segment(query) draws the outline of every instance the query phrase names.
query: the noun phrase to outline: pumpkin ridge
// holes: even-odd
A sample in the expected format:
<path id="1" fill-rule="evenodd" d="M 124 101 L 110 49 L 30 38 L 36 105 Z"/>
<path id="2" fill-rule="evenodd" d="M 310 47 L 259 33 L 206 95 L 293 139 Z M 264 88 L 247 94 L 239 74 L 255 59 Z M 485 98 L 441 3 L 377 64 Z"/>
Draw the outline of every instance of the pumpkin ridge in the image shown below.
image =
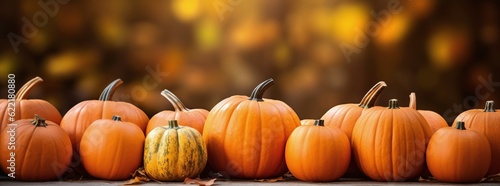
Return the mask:
<path id="1" fill-rule="evenodd" d="M 36 127 L 34 127 L 33 131 L 32 129 L 29 135 L 29 140 L 28 145 L 24 150 L 25 153 L 21 153 L 21 155 L 23 155 L 21 159 L 23 160 L 22 166 L 20 170 L 25 170 L 26 166 L 30 166 L 28 165 L 30 164 L 25 162 L 28 161 L 26 157 L 30 157 L 30 155 L 31 151 L 26 150 L 31 148 L 30 147 L 32 143 L 34 132 L 35 134 Z M 19 171 L 19 173 L 23 174 L 23 171 Z"/>
<path id="2" fill-rule="evenodd" d="M 284 122 L 282 112 L 281 113 L 279 106 L 278 108 L 276 104 L 268 104 L 273 107 L 278 111 L 278 115 L 281 122 L 283 122 Z M 286 113 L 288 114 L 290 118 L 293 118 L 293 116 L 290 110 L 294 111 L 289 107 L 286 108 L 288 109 Z M 286 129 L 284 124 L 282 123 L 282 134 L 286 135 L 287 134 Z M 281 169 L 281 164 L 277 166 L 276 167 L 272 172 L 279 172 L 279 169 Z M 284 155 L 285 153 L 285 149 L 283 149 L 283 153 Z M 274 100 L 272 101 L 276 101 L 280 102 L 282 101 Z M 282 106 L 286 106 L 283 102 Z M 285 158 L 283 154 L 283 161 Z M 262 116 L 261 119 L 263 119 Z M 271 127 L 276 127 L 274 126 L 273 126 Z M 285 143 L 286 145 L 286 140 Z M 286 166 L 286 161 L 285 164 Z M 293 133 L 293 130 L 292 131 Z M 289 139 L 289 136 L 288 137 Z"/>
<path id="3" fill-rule="evenodd" d="M 115 175 L 116 174 L 116 170 L 122 167 L 117 163 L 113 163 L 110 170 L 108 172 L 108 179 Z M 121 146 L 123 146 L 122 140 L 120 139 L 123 139 L 123 134 L 120 132 L 116 139 L 117 141 L 117 145 L 116 143 L 115 149 L 121 149 Z M 114 155 L 114 159 L 118 159 L 120 156 L 121 155 L 123 156 L 124 153 L 122 152 L 117 152 L 117 150 L 115 150 L 113 151 Z M 114 123 L 109 123 L 112 125 L 114 125 Z M 121 120 L 116 121 L 118 122 L 121 122 Z M 110 126 L 108 127 L 113 127 L 114 129 L 114 126 Z M 114 117 L 112 118 L 114 119 Z"/>

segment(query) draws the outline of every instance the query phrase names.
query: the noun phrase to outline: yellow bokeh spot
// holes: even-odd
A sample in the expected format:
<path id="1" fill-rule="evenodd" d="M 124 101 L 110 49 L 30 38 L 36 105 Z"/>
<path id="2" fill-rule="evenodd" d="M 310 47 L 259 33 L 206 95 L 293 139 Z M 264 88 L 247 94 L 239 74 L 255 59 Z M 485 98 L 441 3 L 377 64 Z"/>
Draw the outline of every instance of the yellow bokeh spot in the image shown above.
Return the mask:
<path id="1" fill-rule="evenodd" d="M 172 3 L 172 10 L 174 15 L 180 20 L 184 22 L 188 22 L 192 21 L 198 17 L 200 13 L 202 8 L 200 0 L 173 0 Z"/>
<path id="2" fill-rule="evenodd" d="M 334 37 L 342 41 L 352 44 L 357 36 L 358 32 L 356 32 L 356 29 L 364 30 L 365 25 L 369 19 L 369 10 L 366 5 L 360 4 L 346 4 L 335 8 L 332 11 L 329 19 L 320 19 L 317 21 L 321 21 L 325 24 L 330 25 L 331 33 L 332 31 Z"/>
<path id="3" fill-rule="evenodd" d="M 203 49 L 211 49 L 217 47 L 220 41 L 220 37 L 221 33 L 220 27 L 214 20 L 210 19 L 205 19 L 196 25 L 196 39 L 199 47 Z"/>
<path id="4" fill-rule="evenodd" d="M 390 45 L 395 43 L 401 40 L 406 34 L 411 23 L 411 21 L 409 17 L 405 14 L 391 14 L 391 18 L 390 21 L 388 21 L 387 25 L 381 25 L 381 30 L 378 36 L 375 37 L 375 41 L 379 44 L 384 45 Z"/>

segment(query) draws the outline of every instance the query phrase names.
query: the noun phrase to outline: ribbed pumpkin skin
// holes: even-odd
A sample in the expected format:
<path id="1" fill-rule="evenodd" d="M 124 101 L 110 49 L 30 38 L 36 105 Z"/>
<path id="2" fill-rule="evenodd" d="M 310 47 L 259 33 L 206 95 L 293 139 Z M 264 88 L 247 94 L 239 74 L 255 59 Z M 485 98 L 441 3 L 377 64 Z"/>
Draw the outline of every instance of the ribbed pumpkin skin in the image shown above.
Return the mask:
<path id="1" fill-rule="evenodd" d="M 93 122 L 84 133 L 81 140 L 80 149 L 81 160 L 88 173 L 97 178 L 109 180 L 123 180 L 129 178 L 136 169 L 141 166 L 145 138 L 141 129 L 135 124 L 128 122 L 116 121 L 108 119 L 100 119 Z"/>
<path id="2" fill-rule="evenodd" d="M 262 82 L 253 93 L 260 92 L 255 96 L 232 96 L 221 101 L 210 111 L 206 121 L 203 136 L 207 147 L 210 167 L 217 172 L 224 172 L 232 178 L 255 179 L 270 178 L 283 175 L 287 170 L 285 159 L 285 147 L 287 139 L 296 127 L 300 126 L 300 120 L 294 111 L 282 101 L 269 99 L 262 99 L 263 91 L 267 85 L 262 84 L 271 82 Z"/>
<path id="3" fill-rule="evenodd" d="M 486 174 L 490 165 L 491 157 L 491 153 L 490 146 L 486 137 L 482 134 L 473 130 L 461 130 L 451 127 L 447 127 L 438 130 L 431 138 L 428 145 L 426 157 L 428 167 L 433 176 L 439 181 L 446 182 L 455 182 L 459 183 L 474 182 L 480 181 Z"/>
<path id="4" fill-rule="evenodd" d="M 429 127 L 423 116 L 413 109 L 397 107 L 397 99 L 396 102 L 396 109 L 375 107 L 365 110 L 356 123 L 353 132 L 351 143 L 356 162 L 364 174 L 377 181 L 403 181 L 418 176 L 424 167 L 425 153 L 427 143 L 431 136 Z"/>
<path id="5" fill-rule="evenodd" d="M 491 154 L 492 152 L 491 163 L 487 175 L 492 175 L 500 173 L 500 111 L 494 109 L 494 101 L 487 101 L 485 109 L 472 109 L 459 114 L 454 122 L 454 127 L 456 124 L 456 122 L 461 121 L 465 122 L 465 127 L 469 130 L 474 130 L 479 132 L 485 135 L 488 140 L 491 147 Z M 489 112 L 485 112 L 486 109 Z"/>
<path id="6" fill-rule="evenodd" d="M 448 127 L 448 125 L 446 121 L 442 116 L 437 113 L 433 111 L 427 110 L 417 110 L 425 119 L 429 125 L 429 126 L 431 130 L 431 134 L 433 134 L 438 130 L 441 128 Z M 416 110 L 417 101 L 416 100 L 416 95 L 413 91 L 410 95 L 410 100 L 409 107 Z"/>
<path id="7" fill-rule="evenodd" d="M 17 180 L 28 181 L 45 181 L 57 179 L 59 177 L 66 171 L 70 164 L 73 151 L 71 147 L 70 139 L 63 129 L 61 129 L 59 125 L 50 121 L 45 121 L 46 126 L 36 126 L 32 124 L 33 119 L 23 119 L 15 122 L 17 124 L 16 131 L 16 137 L 15 154 L 15 176 Z M 11 127 L 6 127 L 2 132 L 0 136 L 0 143 L 1 147 L 0 156 L 1 162 L 0 160 L 1 169 L 6 173 L 10 173 L 10 170 L 8 170 L 9 164 L 6 160 L 10 159 L 10 152 L 12 151 L 7 149 L 10 136 L 7 132 Z"/>
<path id="8" fill-rule="evenodd" d="M 180 126 L 160 126 L 162 127 L 157 127 L 148 134 L 146 138 L 144 150 L 144 168 L 148 176 L 159 181 L 181 181 L 188 177 L 193 178 L 197 177 L 203 170 L 207 162 L 207 153 L 206 146 L 200 133 L 195 128 Z"/>
<path id="9" fill-rule="evenodd" d="M 338 128 L 331 126 L 302 125 L 296 128 L 287 140 L 285 155 L 287 164 L 290 171 L 297 179 L 304 181 L 334 181 L 341 177 L 346 171 L 350 163 L 351 153 L 350 143 L 346 135 Z"/>

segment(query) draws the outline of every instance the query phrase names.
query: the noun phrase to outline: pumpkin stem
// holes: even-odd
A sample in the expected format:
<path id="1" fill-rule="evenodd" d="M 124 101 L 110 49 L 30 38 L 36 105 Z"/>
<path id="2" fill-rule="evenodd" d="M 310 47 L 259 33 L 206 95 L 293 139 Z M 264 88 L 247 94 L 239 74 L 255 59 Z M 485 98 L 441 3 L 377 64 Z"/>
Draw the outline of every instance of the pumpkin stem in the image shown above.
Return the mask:
<path id="1" fill-rule="evenodd" d="M 495 112 L 494 105 L 494 101 L 490 100 L 488 102 L 487 100 L 485 107 L 484 112 Z"/>
<path id="2" fill-rule="evenodd" d="M 168 128 L 179 128 L 178 121 L 176 120 L 169 120 L 168 123 Z"/>
<path id="3" fill-rule="evenodd" d="M 457 121 L 456 129 L 461 130 L 466 130 L 465 125 L 466 124 L 462 121 Z"/>
<path id="4" fill-rule="evenodd" d="M 26 99 L 29 94 L 34 86 L 43 81 L 43 79 L 37 76 L 37 77 L 34 78 L 25 83 L 19 90 L 15 96 L 16 100 L 19 100 Z"/>
<path id="5" fill-rule="evenodd" d="M 36 126 L 37 127 L 46 127 L 47 125 L 44 118 L 39 117 L 36 113 L 32 122 L 32 124 Z"/>
<path id="6" fill-rule="evenodd" d="M 416 111 L 416 95 L 413 91 L 409 96 L 410 97 L 409 108 L 415 109 Z"/>
<path id="7" fill-rule="evenodd" d="M 272 78 L 270 78 L 259 84 L 253 91 L 249 99 L 249 100 L 262 101 L 263 101 L 263 95 L 266 90 L 271 86 L 275 83 L 274 82 Z"/>
<path id="8" fill-rule="evenodd" d="M 316 120 L 315 121 L 314 126 L 324 126 L 324 120 L 320 119 Z"/>
<path id="9" fill-rule="evenodd" d="M 114 93 L 117 87 L 123 83 L 124 82 L 120 79 L 117 79 L 112 82 L 104 89 L 99 98 L 100 101 L 107 101 L 111 100 Z"/>
<path id="10" fill-rule="evenodd" d="M 112 120 L 115 121 L 122 121 L 120 116 L 116 115 L 114 115 L 113 117 L 112 115 Z"/>
<path id="11" fill-rule="evenodd" d="M 379 96 L 383 90 L 387 85 L 384 81 L 380 81 L 372 87 L 365 95 L 359 105 L 360 107 L 365 108 L 370 108 L 374 106 Z"/>
<path id="12" fill-rule="evenodd" d="M 391 99 L 390 98 L 389 103 L 388 109 L 399 109 L 398 102 L 398 100 L 396 99 Z"/>
<path id="13" fill-rule="evenodd" d="M 161 93 L 161 95 L 165 97 L 173 106 L 176 112 L 177 111 L 188 111 L 189 109 L 185 107 L 185 106 L 177 96 L 170 91 L 166 89 L 164 89 Z"/>

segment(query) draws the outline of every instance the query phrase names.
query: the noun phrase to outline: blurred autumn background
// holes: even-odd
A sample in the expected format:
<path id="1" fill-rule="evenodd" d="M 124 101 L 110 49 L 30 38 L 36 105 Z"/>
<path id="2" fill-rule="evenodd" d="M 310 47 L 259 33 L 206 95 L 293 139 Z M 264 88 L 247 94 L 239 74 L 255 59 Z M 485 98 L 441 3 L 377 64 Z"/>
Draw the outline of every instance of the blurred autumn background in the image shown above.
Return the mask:
<path id="1" fill-rule="evenodd" d="M 488 98 L 500 102 L 500 2 L 492 0 L 464 1 L 400 0 L 161 0 L 124 1 L 112 0 L 103 1 L 94 0 L 19 0 L 0 2 L 0 50 L 1 98 L 7 98 L 7 74 L 16 74 L 17 88 L 33 77 L 40 76 L 45 80 L 32 93 L 30 97 L 50 100 L 63 114 L 79 101 L 97 99 L 104 86 L 120 77 L 124 82 L 112 99 L 131 102 L 144 110 L 150 117 L 161 110 L 173 108 L 159 93 L 165 88 L 171 90 L 190 108 L 204 108 L 209 110 L 222 99 L 237 94 L 249 95 L 257 84 L 268 78 L 274 78 L 276 84 L 268 90 L 264 97 L 282 100 L 291 106 L 301 118 L 319 118 L 330 108 L 339 104 L 359 101 L 366 91 L 378 81 L 384 80 L 388 85 L 377 104 L 386 106 L 389 98 L 398 98 L 401 105 L 407 106 L 409 92 L 416 91 L 418 108 L 433 110 L 443 115 L 450 123 L 459 112 L 475 107 L 482 107 Z M 23 30 L 26 24 L 32 24 L 34 30 Z M 389 17 L 380 16 L 384 10 Z M 13 37 L 18 43 L 13 46 Z"/>

